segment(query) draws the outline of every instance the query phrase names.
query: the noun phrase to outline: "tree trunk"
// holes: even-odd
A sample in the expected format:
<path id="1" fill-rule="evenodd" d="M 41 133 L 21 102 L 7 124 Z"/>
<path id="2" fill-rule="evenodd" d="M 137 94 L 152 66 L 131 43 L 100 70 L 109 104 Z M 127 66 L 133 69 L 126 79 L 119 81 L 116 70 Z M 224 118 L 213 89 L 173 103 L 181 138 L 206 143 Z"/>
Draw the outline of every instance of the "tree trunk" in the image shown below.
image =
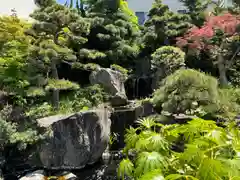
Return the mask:
<path id="1" fill-rule="evenodd" d="M 226 72 L 226 68 L 224 62 L 224 58 L 221 53 L 218 55 L 217 63 L 219 74 L 219 76 L 220 86 L 224 87 L 228 86 L 228 82 Z"/>
<path id="2" fill-rule="evenodd" d="M 80 0 L 80 9 L 82 17 L 86 17 L 86 14 L 84 8 L 84 4 L 83 0 Z"/>
<path id="3" fill-rule="evenodd" d="M 53 89 L 52 99 L 52 103 L 53 107 L 57 110 L 59 109 L 59 90 L 57 89 Z M 58 80 L 58 78 L 59 80 L 58 73 L 56 65 L 56 60 L 53 58 L 51 62 L 51 68 L 52 74 L 52 78 Z"/>

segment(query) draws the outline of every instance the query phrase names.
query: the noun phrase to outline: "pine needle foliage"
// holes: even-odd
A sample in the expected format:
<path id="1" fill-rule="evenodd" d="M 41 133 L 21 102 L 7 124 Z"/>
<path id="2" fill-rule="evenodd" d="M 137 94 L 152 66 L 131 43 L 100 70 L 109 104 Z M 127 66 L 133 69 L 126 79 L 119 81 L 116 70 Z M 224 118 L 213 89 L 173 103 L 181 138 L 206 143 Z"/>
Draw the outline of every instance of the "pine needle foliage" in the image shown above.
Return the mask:
<path id="1" fill-rule="evenodd" d="M 28 145 L 33 145 L 40 140 L 44 139 L 46 134 L 39 134 L 38 130 L 33 126 L 29 127 L 28 127 L 27 123 L 23 122 L 20 123 L 12 122 L 7 118 L 6 113 L 7 108 L 10 108 L 7 106 L 2 110 L 0 112 L 0 148 L 3 153 L 7 151 L 7 147 L 12 146 L 18 148 L 19 150 L 23 150 L 27 148 Z M 7 158 L 9 157 L 4 157 Z"/>
<path id="2" fill-rule="evenodd" d="M 125 151 L 128 155 L 129 152 L 135 152 L 134 158 L 130 161 L 129 159 L 125 159 L 120 163 L 118 171 L 118 177 L 122 178 L 124 174 L 136 180 L 144 180 L 142 179 L 155 180 L 157 179 L 162 180 L 183 180 L 187 179 L 196 180 L 230 180 L 239 178 L 240 168 L 239 151 L 240 139 L 239 132 L 235 124 L 231 123 L 225 128 L 217 126 L 214 121 L 197 118 L 193 119 L 186 124 L 180 125 L 162 125 L 149 118 L 138 121 L 140 125 L 137 129 L 131 128 L 126 133 L 125 137 L 126 143 Z M 152 148 L 148 148 L 150 144 L 147 134 L 159 134 L 163 140 L 155 142 L 159 145 L 157 146 L 152 146 Z M 171 149 L 172 145 L 178 145 L 180 140 L 184 140 L 184 150 L 181 152 L 176 152 Z M 168 139 L 169 135 L 176 137 L 173 139 Z M 139 146 L 139 140 L 141 140 L 141 149 Z M 140 134 L 135 132 L 140 130 Z"/>
<path id="3" fill-rule="evenodd" d="M 51 90 L 52 94 L 52 101 L 53 105 L 57 110 L 59 107 L 59 90 L 74 90 L 79 89 L 78 85 L 69 81 L 65 80 L 59 80 L 58 71 L 58 65 L 64 61 L 71 62 L 76 62 L 78 55 L 73 49 L 73 45 L 76 47 L 80 47 L 87 42 L 86 36 L 89 32 L 90 24 L 87 20 L 79 16 L 79 15 L 75 9 L 69 8 L 63 5 L 58 4 L 55 2 L 45 0 L 44 2 L 39 3 L 39 8 L 32 13 L 30 16 L 36 20 L 28 31 L 27 33 L 34 38 L 29 54 L 29 73 L 31 77 L 31 85 L 39 88 L 44 87 L 46 91 Z"/>
<path id="4" fill-rule="evenodd" d="M 205 20 L 206 12 L 207 8 L 208 8 L 212 1 L 210 0 L 180 0 L 188 10 L 188 13 L 191 19 L 191 23 L 199 27 L 202 26 Z"/>
<path id="5" fill-rule="evenodd" d="M 187 15 L 175 13 L 169 10 L 168 6 L 163 4 L 161 0 L 155 0 L 148 14 L 149 18 L 145 23 L 144 26 L 142 42 L 145 50 L 147 54 L 148 55 L 152 54 L 156 49 L 164 45 L 174 45 L 175 43 L 175 38 L 184 34 L 189 27 L 191 26 L 189 22 L 189 16 Z"/>
<path id="6" fill-rule="evenodd" d="M 133 61 L 137 56 L 139 52 L 139 47 L 137 43 L 137 38 L 139 37 L 140 33 L 137 22 L 137 18 L 131 10 L 127 7 L 127 2 L 122 0 L 118 1 L 107 1 L 97 0 L 89 4 L 86 17 L 90 20 L 91 24 L 90 31 L 87 42 L 84 47 L 89 50 L 84 52 L 85 53 L 80 52 L 82 61 L 89 63 L 89 62 L 96 63 L 104 67 L 108 67 L 112 64 L 116 64 L 125 67 L 130 67 L 133 65 Z M 117 8 L 113 8 L 115 3 L 116 3 Z M 94 51 L 95 56 L 92 56 Z"/>
<path id="7" fill-rule="evenodd" d="M 197 115 L 202 117 L 207 114 L 213 118 L 221 118 L 226 120 L 230 120 L 236 116 L 238 112 L 238 105 L 224 92 L 219 88 L 217 79 L 211 76 L 201 72 L 195 70 L 189 69 L 181 69 L 176 71 L 172 74 L 167 77 L 161 82 L 161 86 L 154 93 L 152 102 L 160 112 L 168 112 L 171 114 L 182 114 Z"/>

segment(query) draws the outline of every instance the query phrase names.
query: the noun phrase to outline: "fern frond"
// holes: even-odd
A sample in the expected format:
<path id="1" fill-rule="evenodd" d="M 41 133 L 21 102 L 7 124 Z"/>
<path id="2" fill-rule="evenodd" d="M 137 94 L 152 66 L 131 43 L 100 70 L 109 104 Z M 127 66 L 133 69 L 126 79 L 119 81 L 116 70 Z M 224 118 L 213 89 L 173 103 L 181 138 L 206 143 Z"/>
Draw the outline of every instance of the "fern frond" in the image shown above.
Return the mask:
<path id="1" fill-rule="evenodd" d="M 227 136 L 226 132 L 223 131 L 222 128 L 217 128 L 219 129 L 214 129 L 209 132 L 205 137 L 209 138 L 219 145 L 225 144 L 228 139 Z"/>
<path id="2" fill-rule="evenodd" d="M 191 180 L 200 180 L 192 176 L 187 175 L 175 174 L 171 174 L 169 175 L 166 177 L 165 176 L 165 180 L 177 180 L 181 179 L 182 180 L 182 179 Z"/>
<path id="3" fill-rule="evenodd" d="M 161 135 L 162 133 L 166 140 L 167 140 L 171 142 L 173 142 L 179 137 L 179 133 L 180 132 L 176 131 L 176 127 L 177 128 L 180 126 L 177 124 L 174 124 L 170 125 L 165 125 L 162 127 L 161 128 Z"/>
<path id="4" fill-rule="evenodd" d="M 161 153 L 161 152 L 165 154 L 165 152 L 168 152 L 169 150 L 169 145 L 168 143 L 163 136 L 159 133 L 157 133 L 153 132 L 149 138 L 147 139 L 149 142 L 149 146 L 146 148 L 150 151 L 157 151 Z"/>
<path id="5" fill-rule="evenodd" d="M 148 149 L 148 145 L 149 147 L 150 143 L 148 139 L 143 137 L 140 137 L 136 143 L 136 144 L 134 148 L 138 151 L 147 151 Z"/>
<path id="6" fill-rule="evenodd" d="M 135 147 L 136 143 L 139 139 L 139 135 L 136 134 L 136 130 L 138 130 L 133 128 L 133 127 L 130 127 L 130 128 L 126 130 L 126 134 L 124 135 L 125 139 L 125 144 L 126 142 L 125 149 L 128 150 Z"/>
<path id="7" fill-rule="evenodd" d="M 186 141 L 190 143 L 191 142 L 196 138 L 198 138 L 202 136 L 204 134 L 209 132 L 209 130 L 216 129 L 218 128 L 215 122 L 213 121 L 208 120 L 204 120 L 200 118 L 194 118 L 193 120 L 188 122 L 188 124 L 184 125 L 182 125 L 176 128 L 173 132 L 178 133 L 176 132 L 183 134 Z"/>
<path id="8" fill-rule="evenodd" d="M 150 151 L 148 152 L 154 151 L 161 152 L 161 154 L 166 154 L 166 152 L 169 152 L 169 145 L 168 143 L 163 136 L 159 133 L 158 133 L 151 131 L 143 131 L 139 134 L 139 138 L 136 143 L 134 148 L 138 151 Z"/>
<path id="9" fill-rule="evenodd" d="M 204 157 L 204 152 L 199 149 L 196 145 L 190 144 L 185 146 L 187 146 L 187 147 L 183 153 L 180 153 L 178 154 L 179 160 L 182 164 L 191 164 L 192 167 L 196 168 L 200 165 L 202 160 Z"/>
<path id="10" fill-rule="evenodd" d="M 240 159 L 220 159 L 220 161 L 224 164 L 225 168 L 227 171 L 229 179 L 233 179 L 234 176 L 236 180 L 236 177 L 240 177 Z"/>
<path id="11" fill-rule="evenodd" d="M 240 180 L 240 176 L 233 176 L 235 177 L 231 177 L 228 179 L 235 180 Z"/>
<path id="12" fill-rule="evenodd" d="M 168 165 L 168 164 L 164 156 L 163 156 L 157 152 L 141 152 L 138 156 L 135 165 L 136 165 L 135 174 L 136 177 L 140 177 L 140 176 L 156 169 L 158 169 L 160 170 L 167 167 Z"/>
<path id="13" fill-rule="evenodd" d="M 150 130 L 155 124 L 155 119 L 151 117 L 145 117 L 147 118 L 140 119 L 135 122 L 140 125 L 141 128 Z"/>
<path id="14" fill-rule="evenodd" d="M 139 180 L 165 180 L 165 179 L 162 174 L 162 171 L 160 169 L 156 169 L 156 170 L 151 171 L 145 174 L 138 179 Z"/>
<path id="15" fill-rule="evenodd" d="M 134 167 L 133 163 L 128 159 L 123 159 L 120 163 L 119 165 L 117 174 L 118 178 L 122 178 L 124 180 L 125 175 L 128 176 L 132 176 L 133 171 Z"/>
<path id="16" fill-rule="evenodd" d="M 220 180 L 227 176 L 227 170 L 221 161 L 214 159 L 205 158 L 202 162 L 200 166 L 199 167 L 197 174 L 196 172 L 196 177 L 202 180 Z"/>
<path id="17" fill-rule="evenodd" d="M 231 141 L 232 146 L 233 148 L 236 152 L 240 152 L 240 132 L 238 128 L 237 128 L 235 124 L 231 124 L 228 126 L 228 130 L 229 134 L 228 132 L 228 137 Z"/>

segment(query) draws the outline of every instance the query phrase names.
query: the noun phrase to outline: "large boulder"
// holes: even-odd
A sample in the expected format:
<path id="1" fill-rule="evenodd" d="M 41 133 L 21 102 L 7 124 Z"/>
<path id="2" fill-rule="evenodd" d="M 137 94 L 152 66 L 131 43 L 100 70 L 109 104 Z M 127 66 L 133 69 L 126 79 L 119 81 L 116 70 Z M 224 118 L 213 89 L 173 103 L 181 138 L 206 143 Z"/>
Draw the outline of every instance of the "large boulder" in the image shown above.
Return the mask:
<path id="1" fill-rule="evenodd" d="M 87 111 L 68 115 L 59 115 L 43 118 L 37 120 L 39 125 L 43 127 L 48 128 L 52 131 L 51 136 L 40 144 L 34 156 L 30 159 L 30 163 L 36 165 L 44 167 L 50 169 L 79 169 L 83 168 L 86 164 L 92 164 L 98 161 L 101 157 L 108 145 L 110 133 L 111 120 L 110 119 L 110 113 L 107 108 L 103 107 L 99 107 L 96 109 Z"/>
<path id="2" fill-rule="evenodd" d="M 127 98 L 124 85 L 126 78 L 123 74 L 118 71 L 113 70 L 109 68 L 99 68 L 94 71 L 91 74 L 89 78 L 92 85 L 97 84 L 98 84 L 102 85 L 106 92 L 110 94 L 112 97 L 111 96 L 111 101 L 113 106 L 123 106 L 127 104 Z"/>

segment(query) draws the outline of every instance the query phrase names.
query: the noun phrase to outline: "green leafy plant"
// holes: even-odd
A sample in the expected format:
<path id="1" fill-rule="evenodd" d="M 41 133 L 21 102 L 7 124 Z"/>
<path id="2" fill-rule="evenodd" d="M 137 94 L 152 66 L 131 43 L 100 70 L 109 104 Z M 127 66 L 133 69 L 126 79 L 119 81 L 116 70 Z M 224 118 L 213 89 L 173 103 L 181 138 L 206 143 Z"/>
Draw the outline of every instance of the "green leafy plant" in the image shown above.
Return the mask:
<path id="1" fill-rule="evenodd" d="M 238 179 L 240 175 L 240 163 L 239 156 L 240 134 L 235 124 L 231 123 L 225 128 L 217 126 L 215 122 L 213 121 L 196 118 L 190 121 L 186 124 L 180 125 L 176 124 L 170 125 L 163 125 L 156 122 L 151 117 L 138 121 L 140 126 L 136 129 L 132 128 L 128 129 L 125 136 L 126 145 L 125 150 L 126 154 L 131 152 L 135 152 L 135 155 L 131 161 L 128 157 L 120 163 L 118 171 L 118 177 L 122 179 L 125 175 L 134 178 L 132 179 L 141 180 L 145 179 L 152 180 L 158 179 L 177 180 L 191 179 L 194 180 L 209 180 L 224 179 L 229 180 L 234 179 Z M 181 151 L 177 151 L 173 149 L 173 145 L 178 146 L 180 141 L 184 141 L 184 149 Z M 140 130 L 140 134 L 136 132 Z"/>
<path id="2" fill-rule="evenodd" d="M 111 133 L 110 136 L 109 143 L 110 147 L 114 142 L 118 140 L 119 139 L 117 139 L 119 135 L 116 133 Z"/>

